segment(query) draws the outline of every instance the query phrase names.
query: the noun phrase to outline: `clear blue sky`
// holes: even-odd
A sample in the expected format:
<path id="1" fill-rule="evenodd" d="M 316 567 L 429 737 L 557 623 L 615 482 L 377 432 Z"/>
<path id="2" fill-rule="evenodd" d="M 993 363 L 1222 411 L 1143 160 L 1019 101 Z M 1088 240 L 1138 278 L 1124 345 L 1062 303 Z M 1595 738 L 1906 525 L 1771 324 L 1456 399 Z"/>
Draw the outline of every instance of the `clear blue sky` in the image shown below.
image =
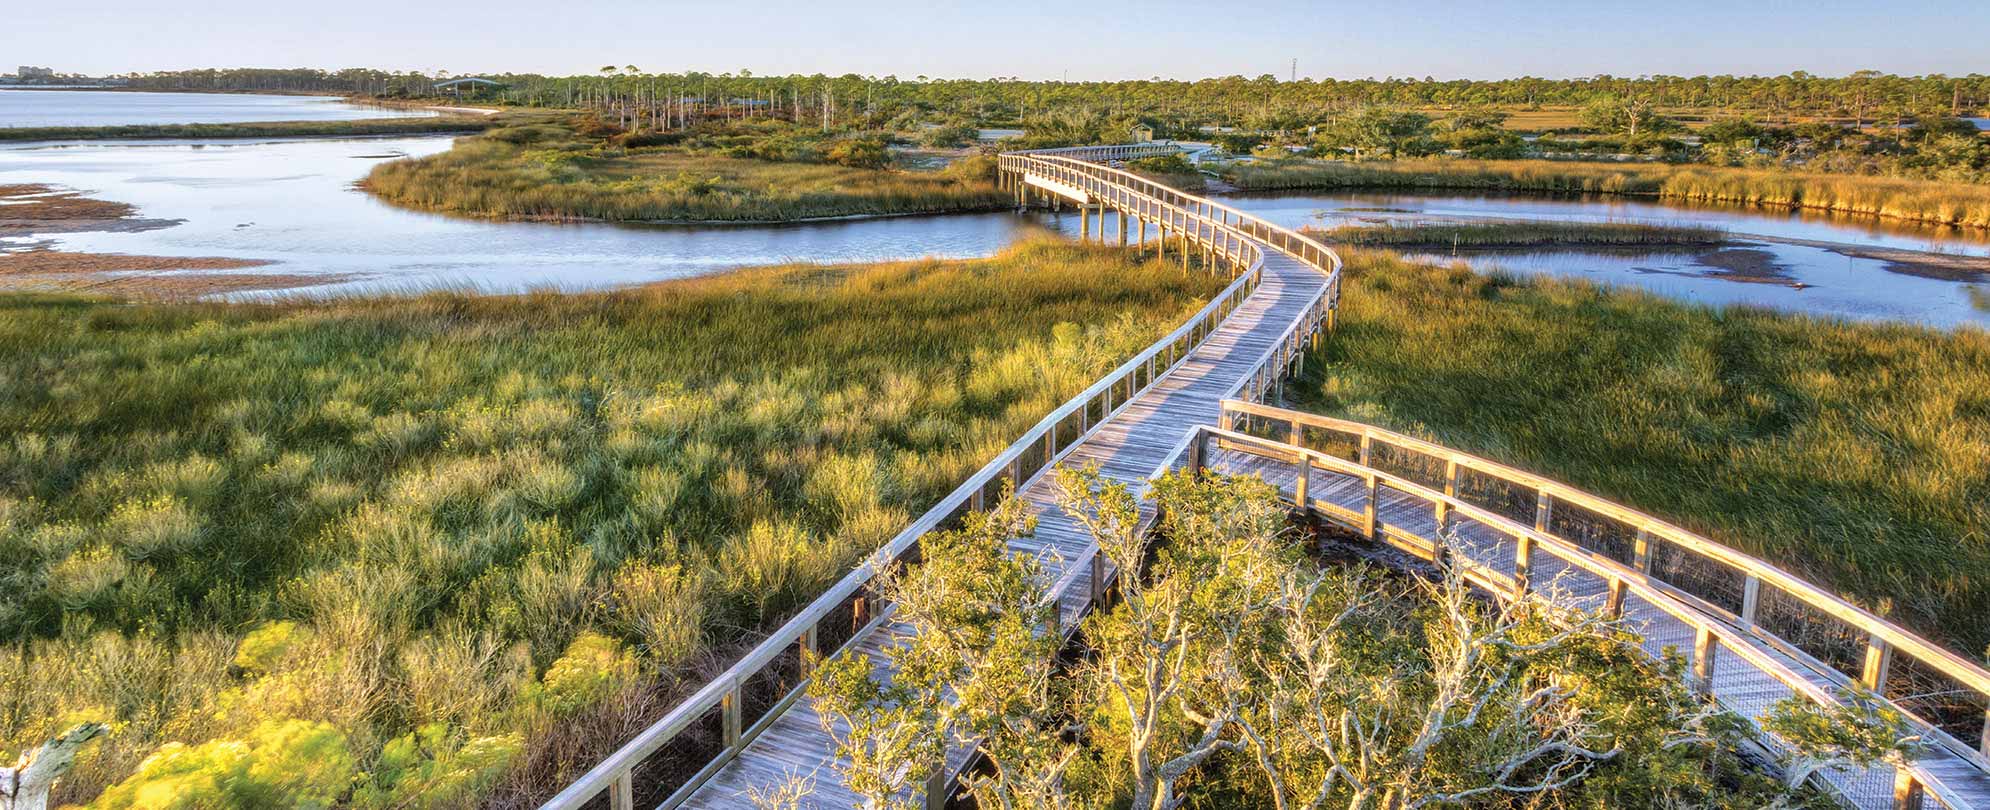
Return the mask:
<path id="1" fill-rule="evenodd" d="M 1975 0 L 1580 2 L 1454 2 L 1450 0 L 1261 0 L 1257 2 L 999 2 L 982 5 L 861 0 L 686 2 L 679 0 L 420 0 L 392 3 L 304 3 L 293 0 L 88 0 L 22 0 L 0 16 L 0 72 L 24 63 L 89 74 L 200 67 L 375 67 L 432 71 L 590 72 L 609 63 L 660 72 L 844 73 L 1054 79 L 1286 75 L 1294 57 L 1301 76 L 1348 78 L 1402 76 L 1453 78 L 1723 73 L 1774 74 L 1797 70 L 1832 76 L 1866 68 L 1909 74 L 1990 72 L 1990 2 Z"/>

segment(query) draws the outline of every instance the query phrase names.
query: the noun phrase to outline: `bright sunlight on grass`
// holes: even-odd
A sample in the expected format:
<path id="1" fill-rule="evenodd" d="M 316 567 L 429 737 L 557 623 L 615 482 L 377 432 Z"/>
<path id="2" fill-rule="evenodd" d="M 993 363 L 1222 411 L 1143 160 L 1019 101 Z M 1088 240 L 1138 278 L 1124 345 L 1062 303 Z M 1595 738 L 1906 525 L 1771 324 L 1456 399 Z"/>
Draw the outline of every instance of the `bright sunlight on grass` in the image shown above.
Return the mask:
<path id="1" fill-rule="evenodd" d="M 1572 281 L 1487 277 L 1463 268 L 1423 267 L 1383 253 L 1354 252 L 1338 331 L 1295 391 L 1309 410 L 1382 424 L 1566 481 L 1750 551 L 1952 645 L 1968 658 L 1980 659 L 1990 641 L 1990 499 L 1990 333 L 1834 322 L 1743 308 L 1718 311 Z"/>
<path id="2" fill-rule="evenodd" d="M 456 294 L 315 303 L 172 305 L 24 296 L 0 298 L 0 633 L 0 747 L 21 751 L 81 718 L 114 722 L 114 733 L 62 782 L 58 802 L 84 801 L 129 778 L 105 800 L 118 807 L 184 770 L 225 774 L 239 762 L 316 762 L 352 805 L 536 803 L 853 564 L 1040 417 L 1190 314 L 1219 282 L 1114 250 L 1033 241 L 986 260 L 771 268 L 603 294 L 484 297 Z M 134 775 L 141 761 L 170 741 L 192 745 Z"/>

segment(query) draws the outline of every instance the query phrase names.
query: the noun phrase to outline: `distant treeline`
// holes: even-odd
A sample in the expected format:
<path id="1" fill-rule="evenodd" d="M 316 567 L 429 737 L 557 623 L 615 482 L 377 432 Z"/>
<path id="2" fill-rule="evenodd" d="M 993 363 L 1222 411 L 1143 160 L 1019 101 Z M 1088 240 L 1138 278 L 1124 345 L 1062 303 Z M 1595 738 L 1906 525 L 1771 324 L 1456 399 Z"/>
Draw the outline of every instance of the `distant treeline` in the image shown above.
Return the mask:
<path id="1" fill-rule="evenodd" d="M 1990 74 L 1901 76 L 1863 70 L 1838 78 L 1798 72 L 1777 76 L 1619 77 L 1606 75 L 1574 79 L 1517 78 L 1488 81 L 1419 79 L 1283 80 L 1269 74 L 1253 78 L 1235 76 L 1187 81 L 1044 82 L 1011 78 L 947 79 L 822 75 L 756 76 L 751 73 L 650 73 L 633 66 L 609 66 L 591 75 L 481 74 L 502 86 L 476 91 L 477 97 L 525 106 L 608 106 L 646 99 L 743 114 L 780 112 L 784 117 L 893 116 L 912 110 L 987 122 L 1017 121 L 1057 110 L 1082 109 L 1114 116 L 1140 116 L 1167 125 L 1229 125 L 1260 129 L 1289 129 L 1341 111 L 1376 106 L 1431 108 L 1582 106 L 1601 98 L 1618 98 L 1675 110 L 1700 110 L 1713 117 L 1838 118 L 1860 122 L 1977 114 L 1990 104 Z M 335 71 L 307 69 L 243 69 L 174 71 L 130 76 L 131 87 L 157 89 L 320 91 L 392 97 L 454 95 L 428 75 L 353 68 Z"/>

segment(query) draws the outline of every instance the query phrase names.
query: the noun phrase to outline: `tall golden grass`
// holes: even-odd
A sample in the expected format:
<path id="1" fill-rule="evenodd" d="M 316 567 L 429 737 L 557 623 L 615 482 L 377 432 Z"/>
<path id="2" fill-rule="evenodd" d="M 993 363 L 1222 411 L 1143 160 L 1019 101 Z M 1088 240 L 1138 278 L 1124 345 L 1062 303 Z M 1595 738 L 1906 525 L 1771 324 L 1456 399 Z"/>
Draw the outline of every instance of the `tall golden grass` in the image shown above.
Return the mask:
<path id="1" fill-rule="evenodd" d="M 504 297 L 451 294 L 314 303 L 142 304 L 62 297 L 0 296 L 0 639 L 0 752 L 11 757 L 78 719 L 110 721 L 115 730 L 65 779 L 57 802 L 84 802 L 122 781 L 111 807 L 146 793 L 180 792 L 189 806 L 227 806 L 272 773 L 326 778 L 331 801 L 362 806 L 529 806 L 606 753 L 723 658 L 782 620 L 1061 401 L 1175 325 L 1220 285 L 1217 280 L 1111 249 L 1037 240 L 984 260 L 770 268 L 609 293 Z M 292 784 L 262 801 L 282 807 L 315 796 Z M 167 742 L 189 743 L 156 769 L 136 771 Z"/>

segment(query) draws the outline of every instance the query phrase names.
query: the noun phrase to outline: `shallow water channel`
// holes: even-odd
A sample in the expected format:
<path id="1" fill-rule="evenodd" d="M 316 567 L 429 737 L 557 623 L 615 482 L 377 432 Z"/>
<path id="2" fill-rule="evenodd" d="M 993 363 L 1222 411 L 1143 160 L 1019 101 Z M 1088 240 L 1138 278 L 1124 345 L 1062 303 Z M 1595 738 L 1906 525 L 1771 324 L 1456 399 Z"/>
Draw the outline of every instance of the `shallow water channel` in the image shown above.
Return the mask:
<path id="1" fill-rule="evenodd" d="M 42 234 L 0 241 L 0 251 L 40 246 L 75 252 L 265 260 L 272 266 L 235 271 L 323 277 L 311 294 L 463 287 L 499 292 L 613 287 L 788 261 L 825 262 L 989 255 L 1040 227 L 1076 233 L 1075 215 L 994 213 L 824 222 L 773 226 L 650 226 L 492 222 L 420 213 L 385 205 L 353 187 L 376 163 L 447 150 L 447 135 L 384 138 L 38 143 L 0 145 L 0 184 L 50 184 L 137 206 L 139 217 L 178 222 L 170 227 L 102 233 Z M 1909 321 L 1939 326 L 1990 325 L 1990 279 L 1977 272 L 1941 270 L 1898 260 L 1901 255 L 1990 256 L 1990 235 L 1746 209 L 1692 208 L 1618 198 L 1376 193 L 1229 195 L 1230 203 L 1283 225 L 1324 227 L 1352 223 L 1490 219 L 1643 222 L 1714 226 L 1732 233 L 1737 243 L 1718 248 L 1656 251 L 1432 251 L 1442 260 L 1641 287 L 1680 299 L 1716 305 L 1745 304 L 1857 319 Z"/>

